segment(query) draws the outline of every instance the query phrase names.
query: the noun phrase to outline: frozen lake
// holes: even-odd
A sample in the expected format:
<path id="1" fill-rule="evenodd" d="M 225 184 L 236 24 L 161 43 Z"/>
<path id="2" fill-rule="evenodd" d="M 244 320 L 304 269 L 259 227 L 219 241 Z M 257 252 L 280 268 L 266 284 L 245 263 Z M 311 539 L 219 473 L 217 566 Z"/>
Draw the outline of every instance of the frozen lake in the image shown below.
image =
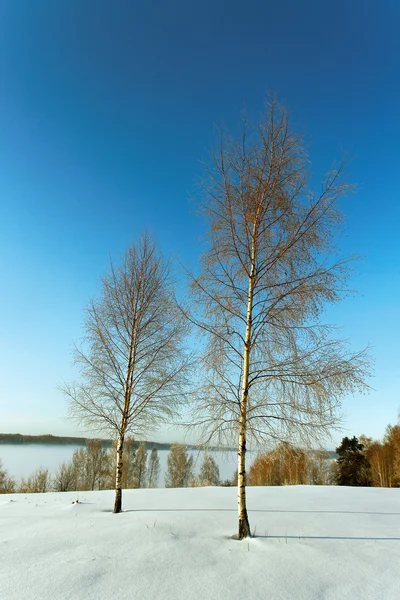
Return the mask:
<path id="1" fill-rule="evenodd" d="M 52 445 L 30 444 L 12 445 L 0 444 L 0 459 L 10 475 L 18 479 L 22 477 L 27 477 L 31 474 L 39 467 L 48 468 L 50 473 L 54 473 L 62 462 L 71 460 L 73 453 L 80 446 L 70 445 Z M 219 467 L 221 480 L 232 479 L 234 473 L 237 467 L 237 452 L 215 451 L 211 453 Z M 159 450 L 160 466 L 161 467 L 160 486 L 164 486 L 164 477 L 167 467 L 168 450 Z M 203 460 L 203 452 L 193 450 L 189 452 L 194 456 L 195 473 L 198 474 Z M 251 460 L 249 454 L 248 463 L 249 467 Z"/>

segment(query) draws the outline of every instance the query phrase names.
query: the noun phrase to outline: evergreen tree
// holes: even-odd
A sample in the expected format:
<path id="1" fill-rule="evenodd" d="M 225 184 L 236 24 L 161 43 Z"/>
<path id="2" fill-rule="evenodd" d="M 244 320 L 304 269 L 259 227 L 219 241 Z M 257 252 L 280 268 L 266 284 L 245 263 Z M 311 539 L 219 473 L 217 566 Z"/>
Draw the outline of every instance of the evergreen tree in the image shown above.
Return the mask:
<path id="1" fill-rule="evenodd" d="M 340 446 L 336 450 L 339 456 L 337 460 L 338 473 L 337 474 L 337 484 L 349 486 L 371 486 L 370 475 L 370 465 L 363 452 L 364 447 L 354 435 L 353 438 L 344 437 Z"/>
<path id="2" fill-rule="evenodd" d="M 168 469 L 165 481 L 165 487 L 188 487 L 193 477 L 193 456 L 189 456 L 186 446 L 179 444 L 172 444 L 167 461 L 168 465 Z"/>
<path id="3" fill-rule="evenodd" d="M 160 463 L 157 448 L 154 447 L 151 452 L 148 469 L 148 488 L 155 488 L 158 486 L 158 482 L 160 470 Z"/>

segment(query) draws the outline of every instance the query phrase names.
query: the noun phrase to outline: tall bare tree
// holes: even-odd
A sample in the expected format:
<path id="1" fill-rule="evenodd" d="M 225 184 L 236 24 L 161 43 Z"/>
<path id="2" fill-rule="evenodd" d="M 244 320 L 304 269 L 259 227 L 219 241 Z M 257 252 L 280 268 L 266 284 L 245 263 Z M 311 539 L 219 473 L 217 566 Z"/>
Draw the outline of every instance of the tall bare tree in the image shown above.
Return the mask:
<path id="1" fill-rule="evenodd" d="M 84 350 L 76 348 L 75 357 L 82 377 L 78 383 L 64 385 L 63 389 L 69 400 L 71 416 L 92 430 L 110 433 L 117 438 L 115 496 L 114 513 L 122 511 L 122 469 L 125 437 L 129 431 L 136 437 L 141 437 L 162 422 L 169 421 L 186 398 L 183 389 L 186 379 L 188 362 L 183 346 L 187 327 L 174 299 L 174 285 L 169 264 L 157 251 L 154 242 L 148 234 L 143 234 L 139 241 L 128 248 L 121 265 L 117 267 L 112 264 L 109 274 L 102 279 L 102 291 L 100 297 L 90 303 L 86 311 Z"/>
<path id="2" fill-rule="evenodd" d="M 239 540 L 251 535 L 246 506 L 246 443 L 249 438 L 260 444 L 272 439 L 301 441 L 318 437 L 337 422 L 337 410 L 344 393 L 365 388 L 364 378 L 368 370 L 367 352 L 352 353 L 336 335 L 335 329 L 321 321 L 324 305 L 338 301 L 345 291 L 351 258 L 337 259 L 334 245 L 335 233 L 344 218 L 337 203 L 353 189 L 342 180 L 343 165 L 335 166 L 326 176 L 318 193 L 310 188 L 309 163 L 300 137 L 291 131 L 287 112 L 272 99 L 259 125 L 249 126 L 245 121 L 242 137 L 235 139 L 221 132 L 220 143 L 202 182 L 200 208 L 209 223 L 208 249 L 203 253 L 201 275 L 191 277 L 195 309 L 186 315 L 206 333 L 206 346 L 203 358 L 203 372 L 207 375 L 196 409 L 196 422 L 202 426 L 204 442 L 238 440 L 238 484 Z"/>

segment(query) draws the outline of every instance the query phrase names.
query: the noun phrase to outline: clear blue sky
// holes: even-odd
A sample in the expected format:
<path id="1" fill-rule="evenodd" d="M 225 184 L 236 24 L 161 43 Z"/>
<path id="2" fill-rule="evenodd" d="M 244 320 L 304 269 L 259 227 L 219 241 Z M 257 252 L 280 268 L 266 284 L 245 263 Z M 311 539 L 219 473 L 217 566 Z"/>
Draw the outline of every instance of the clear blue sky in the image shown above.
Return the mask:
<path id="1" fill-rule="evenodd" d="M 400 402 L 399 358 L 400 256 L 399 149 L 400 48 L 398 30 L 400 6 L 397 0 L 280 1 L 214 2 L 105 0 L 2 0 L 0 8 L 0 432 L 75 434 L 77 430 L 65 420 L 65 401 L 56 388 L 61 380 L 75 377 L 69 360 L 72 343 L 82 332 L 83 307 L 99 288 L 99 278 L 106 269 L 110 254 L 116 260 L 141 229 L 148 226 L 166 253 L 172 252 L 191 265 L 199 255 L 198 237 L 203 232 L 191 209 L 187 198 L 200 171 L 199 163 L 215 140 L 214 123 L 236 127 L 244 103 L 252 116 L 261 110 L 266 90 L 273 90 L 292 112 L 294 125 L 307 133 L 314 172 L 321 174 L 345 148 L 354 158 L 350 176 L 361 185 L 357 194 L 346 204 L 347 234 L 340 244 L 344 252 L 364 255 L 352 284 L 360 293 L 329 312 L 329 318 L 344 327 L 343 332 L 357 349 L 371 343 L 376 371 L 371 394 L 344 400 L 346 433 L 381 436 L 387 423 L 395 423 Z M 160 432 L 158 438 L 169 440 L 174 433 Z"/>

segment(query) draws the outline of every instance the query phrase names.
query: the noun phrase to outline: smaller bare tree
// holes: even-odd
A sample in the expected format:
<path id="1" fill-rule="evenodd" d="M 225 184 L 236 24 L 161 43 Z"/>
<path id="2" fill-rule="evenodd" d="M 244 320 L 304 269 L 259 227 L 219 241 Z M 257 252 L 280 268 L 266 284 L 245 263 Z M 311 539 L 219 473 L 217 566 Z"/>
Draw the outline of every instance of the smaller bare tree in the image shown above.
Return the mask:
<path id="1" fill-rule="evenodd" d="M 147 454 L 144 443 L 141 443 L 135 454 L 135 457 L 133 467 L 132 488 L 142 488 L 146 487 L 147 479 Z"/>
<path id="2" fill-rule="evenodd" d="M 132 436 L 128 436 L 125 441 L 124 446 L 123 456 L 122 479 L 122 489 L 129 489 L 134 487 L 135 468 L 136 456 L 137 449 L 134 438 Z M 115 485 L 115 472 L 114 474 L 114 487 Z M 116 450 L 116 443 L 115 448 Z"/>
<path id="3" fill-rule="evenodd" d="M 77 491 L 77 481 L 76 472 L 75 472 L 72 460 L 71 462 L 65 462 L 61 463 L 54 477 L 53 482 L 53 490 L 57 492 Z"/>
<path id="4" fill-rule="evenodd" d="M 193 456 L 189 456 L 186 446 L 181 444 L 172 444 L 170 450 L 167 461 L 168 469 L 165 481 L 165 487 L 169 488 L 189 487 L 190 483 L 193 478 Z"/>
<path id="5" fill-rule="evenodd" d="M 331 459 L 329 453 L 324 450 L 321 449 L 309 452 L 308 457 L 308 482 L 312 485 L 327 485 L 329 482 L 329 474 L 331 463 Z"/>
<path id="6" fill-rule="evenodd" d="M 213 457 L 209 454 L 205 453 L 198 480 L 200 486 L 218 486 L 220 482 L 220 478 L 219 469 Z"/>
<path id="7" fill-rule="evenodd" d="M 148 234 L 143 234 L 139 241 L 128 248 L 121 266 L 117 267 L 111 264 L 110 273 L 103 278 L 101 296 L 90 304 L 86 312 L 84 350 L 76 349 L 75 358 L 81 373 L 81 381 L 73 384 L 65 384 L 62 388 L 69 400 L 71 417 L 94 431 L 110 433 L 117 441 L 114 513 L 122 511 L 123 454 L 126 435 L 130 432 L 136 437 L 142 437 L 161 423 L 170 422 L 179 407 L 185 400 L 184 390 L 189 362 L 183 346 L 187 330 L 187 324 L 177 306 L 174 294 L 174 284 L 169 263 L 157 252 L 155 244 Z"/>
<path id="8" fill-rule="evenodd" d="M 0 459 L 0 494 L 13 493 L 15 490 L 15 480 L 10 476 L 9 475 L 6 469 L 4 469 L 2 465 L 2 461 Z"/>
<path id="9" fill-rule="evenodd" d="M 157 448 L 153 447 L 150 456 L 148 471 L 148 488 L 155 488 L 158 486 L 158 482 L 160 470 L 160 463 Z"/>
<path id="10" fill-rule="evenodd" d="M 50 478 L 49 470 L 42 467 L 40 467 L 26 480 L 22 478 L 18 491 L 21 493 L 45 493 L 50 491 L 52 486 L 51 476 Z"/>
<path id="11" fill-rule="evenodd" d="M 97 439 L 87 439 L 85 474 L 89 490 L 102 489 L 102 484 L 107 465 L 107 451 L 102 446 L 101 440 Z"/>

